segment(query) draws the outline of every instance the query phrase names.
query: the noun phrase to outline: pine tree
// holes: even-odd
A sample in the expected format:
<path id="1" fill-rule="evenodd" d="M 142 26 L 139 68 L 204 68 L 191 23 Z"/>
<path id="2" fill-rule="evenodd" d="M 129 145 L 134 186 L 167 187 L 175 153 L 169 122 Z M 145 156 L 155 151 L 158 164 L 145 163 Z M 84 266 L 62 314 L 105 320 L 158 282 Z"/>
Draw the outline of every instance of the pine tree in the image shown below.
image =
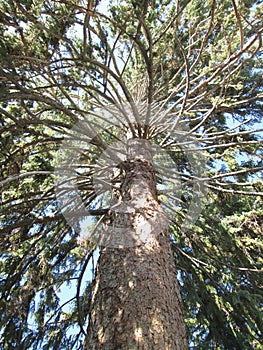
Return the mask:
<path id="1" fill-rule="evenodd" d="M 260 124 L 262 113 L 262 5 L 257 1 L 214 0 L 200 1 L 63 1 L 8 1 L 0 1 L 0 92 L 1 152 L 1 261 L 1 343 L 3 349 L 183 349 L 189 348 L 208 349 L 260 349 L 262 333 L 260 309 L 262 305 L 262 210 L 259 205 L 262 195 L 262 128 Z"/>

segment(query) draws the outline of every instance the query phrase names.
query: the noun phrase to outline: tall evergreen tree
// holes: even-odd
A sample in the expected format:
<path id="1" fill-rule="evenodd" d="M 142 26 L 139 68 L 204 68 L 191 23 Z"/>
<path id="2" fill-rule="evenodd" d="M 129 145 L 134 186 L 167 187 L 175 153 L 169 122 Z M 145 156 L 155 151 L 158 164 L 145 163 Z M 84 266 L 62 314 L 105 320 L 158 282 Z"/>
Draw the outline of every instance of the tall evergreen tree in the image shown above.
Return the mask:
<path id="1" fill-rule="evenodd" d="M 0 50 L 1 194 L 1 284 L 1 347 L 5 349 L 184 349 L 260 349 L 262 336 L 262 210 L 260 206 L 262 195 L 262 128 L 260 124 L 262 113 L 262 4 L 258 1 L 215 0 L 199 1 L 90 1 L 64 0 L 58 1 L 9 0 L 0 2 Z M 99 255 L 95 274 L 95 259 Z"/>

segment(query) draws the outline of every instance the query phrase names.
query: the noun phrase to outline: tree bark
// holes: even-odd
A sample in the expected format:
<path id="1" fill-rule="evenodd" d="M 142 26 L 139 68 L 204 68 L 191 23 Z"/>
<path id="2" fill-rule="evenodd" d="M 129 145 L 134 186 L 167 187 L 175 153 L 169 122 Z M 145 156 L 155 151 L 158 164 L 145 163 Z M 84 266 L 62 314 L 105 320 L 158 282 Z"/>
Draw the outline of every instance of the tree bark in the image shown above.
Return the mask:
<path id="1" fill-rule="evenodd" d="M 180 294 L 165 216 L 157 198 L 155 174 L 149 146 L 145 140 L 131 139 L 128 145 L 128 160 L 120 164 L 119 178 L 120 184 L 119 188 L 113 190 L 112 201 L 112 211 L 109 215 L 107 232 L 112 242 L 103 248 L 98 262 L 95 286 L 92 299 L 92 306 L 86 342 L 84 350 L 133 350 L 137 349 L 168 350 L 184 350 L 188 348 Z M 116 247 L 116 243 L 120 240 L 122 244 Z M 113 235 L 117 232 L 117 238 Z M 122 239 L 118 238 L 121 233 Z"/>

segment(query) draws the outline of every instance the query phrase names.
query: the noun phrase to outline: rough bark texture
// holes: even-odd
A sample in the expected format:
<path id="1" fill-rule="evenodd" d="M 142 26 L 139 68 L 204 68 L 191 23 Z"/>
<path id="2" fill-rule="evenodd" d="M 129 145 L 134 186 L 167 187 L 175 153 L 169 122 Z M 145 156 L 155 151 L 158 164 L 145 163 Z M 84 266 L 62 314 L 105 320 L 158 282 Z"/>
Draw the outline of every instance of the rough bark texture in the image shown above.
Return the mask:
<path id="1" fill-rule="evenodd" d="M 98 263 L 95 287 L 93 294 L 91 314 L 85 350 L 122 350 L 148 349 L 159 350 L 181 350 L 188 349 L 182 309 L 181 300 L 169 238 L 164 223 L 164 215 L 157 199 L 154 169 L 151 160 L 150 150 L 142 140 L 132 139 L 129 143 L 129 158 L 122 166 L 122 170 L 119 174 L 121 185 L 113 194 L 113 200 L 115 211 L 109 217 L 111 236 L 113 240 L 115 228 L 119 229 L 118 235 L 122 232 L 129 242 L 128 246 L 123 245 L 118 248 L 107 246 L 103 249 Z M 132 242 L 126 237 L 130 231 L 133 238 Z M 142 239 L 138 236 L 143 235 L 143 230 L 147 231 Z M 127 215 L 122 215 L 124 207 Z M 116 211 L 120 206 L 122 211 Z"/>

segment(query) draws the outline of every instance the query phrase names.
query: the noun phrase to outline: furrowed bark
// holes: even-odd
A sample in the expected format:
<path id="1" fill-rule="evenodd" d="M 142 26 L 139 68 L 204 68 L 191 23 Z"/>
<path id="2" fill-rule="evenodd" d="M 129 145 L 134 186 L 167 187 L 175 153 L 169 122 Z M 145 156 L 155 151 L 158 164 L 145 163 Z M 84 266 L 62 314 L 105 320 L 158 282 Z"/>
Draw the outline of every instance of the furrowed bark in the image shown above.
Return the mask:
<path id="1" fill-rule="evenodd" d="M 111 240 L 102 251 L 98 262 L 96 280 L 92 301 L 92 307 L 86 342 L 84 350 L 131 350 L 135 349 L 172 350 L 183 350 L 188 348 L 180 295 L 165 217 L 157 198 L 155 174 L 150 151 L 146 140 L 130 139 L 128 145 L 128 160 L 119 165 L 121 169 L 118 176 L 120 181 L 120 189 L 114 189 L 112 197 L 112 211 L 108 218 L 108 234 Z M 120 241 L 123 243 L 117 247 L 115 243 Z"/>

